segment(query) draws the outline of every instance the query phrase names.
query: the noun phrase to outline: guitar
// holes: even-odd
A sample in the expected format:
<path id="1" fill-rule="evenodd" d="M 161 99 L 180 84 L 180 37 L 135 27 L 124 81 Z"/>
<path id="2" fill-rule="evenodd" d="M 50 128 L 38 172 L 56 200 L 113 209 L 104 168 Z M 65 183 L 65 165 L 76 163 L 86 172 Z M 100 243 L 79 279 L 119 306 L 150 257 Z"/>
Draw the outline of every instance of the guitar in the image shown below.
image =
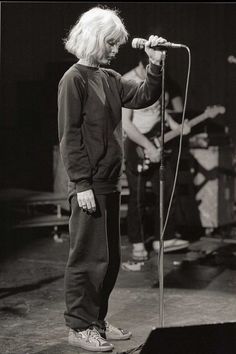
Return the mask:
<path id="1" fill-rule="evenodd" d="M 148 158 L 145 154 L 143 147 L 139 146 L 135 143 L 128 139 L 126 150 L 128 152 L 128 146 L 132 145 L 136 153 L 131 156 L 131 153 L 127 153 L 126 160 L 129 161 L 129 154 L 130 156 L 132 165 L 136 164 L 136 171 L 138 167 L 139 172 L 149 169 L 150 162 L 147 162 Z M 188 121 L 188 125 L 192 128 L 205 120 L 209 118 L 215 118 L 219 114 L 225 114 L 225 106 L 214 105 L 206 108 L 204 112 L 198 116 Z M 166 143 L 170 141 L 176 137 L 181 134 L 181 125 L 178 129 L 170 131 L 164 134 L 164 142 Z M 160 145 L 159 137 L 151 135 L 151 136 L 145 135 L 155 144 L 158 149 Z"/>

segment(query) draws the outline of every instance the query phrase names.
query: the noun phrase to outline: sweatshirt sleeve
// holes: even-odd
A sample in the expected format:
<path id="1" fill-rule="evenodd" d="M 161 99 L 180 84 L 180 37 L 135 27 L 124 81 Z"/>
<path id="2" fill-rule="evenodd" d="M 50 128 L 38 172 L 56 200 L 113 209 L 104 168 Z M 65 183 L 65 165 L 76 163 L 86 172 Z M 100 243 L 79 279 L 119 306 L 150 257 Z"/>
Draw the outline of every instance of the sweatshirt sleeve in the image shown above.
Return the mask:
<path id="1" fill-rule="evenodd" d="M 138 109 L 147 107 L 151 105 L 158 100 L 161 94 L 162 82 L 162 75 L 161 66 L 149 63 L 146 70 L 146 78 L 142 83 L 138 83 L 134 80 L 129 80 L 124 77 L 120 77 L 121 91 L 121 96 L 122 106 L 126 108 L 133 109 Z"/>
<path id="2" fill-rule="evenodd" d="M 91 188 L 91 168 L 83 139 L 82 128 L 83 114 L 82 116 L 83 93 L 85 89 L 85 84 L 82 79 L 69 73 L 62 78 L 58 86 L 58 128 L 60 148 L 62 159 L 66 170 L 70 180 L 71 181 L 76 183 L 76 191 L 79 192 L 87 190 Z"/>

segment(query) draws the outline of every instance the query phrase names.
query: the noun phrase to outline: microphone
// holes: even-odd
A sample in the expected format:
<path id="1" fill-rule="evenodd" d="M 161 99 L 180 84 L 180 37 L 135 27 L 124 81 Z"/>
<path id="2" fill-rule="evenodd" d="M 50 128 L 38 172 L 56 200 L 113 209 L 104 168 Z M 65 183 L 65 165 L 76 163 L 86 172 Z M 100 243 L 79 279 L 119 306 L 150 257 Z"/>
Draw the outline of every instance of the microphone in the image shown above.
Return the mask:
<path id="1" fill-rule="evenodd" d="M 161 43 L 153 47 L 154 48 L 166 49 L 171 48 L 181 48 L 185 46 L 183 44 L 179 44 L 168 42 L 164 42 L 166 43 Z M 145 46 L 145 42 L 146 44 L 147 40 L 142 38 L 134 38 L 132 41 L 132 48 L 137 49 L 143 49 Z"/>

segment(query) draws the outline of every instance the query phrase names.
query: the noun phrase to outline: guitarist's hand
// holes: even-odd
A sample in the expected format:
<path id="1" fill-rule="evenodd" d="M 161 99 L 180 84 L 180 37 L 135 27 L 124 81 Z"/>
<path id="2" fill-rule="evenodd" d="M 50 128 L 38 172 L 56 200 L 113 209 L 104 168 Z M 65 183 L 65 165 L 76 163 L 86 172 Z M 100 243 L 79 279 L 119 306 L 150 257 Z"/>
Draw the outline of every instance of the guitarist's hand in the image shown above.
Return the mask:
<path id="1" fill-rule="evenodd" d="M 191 125 L 190 127 L 189 122 L 187 118 L 184 122 L 183 131 L 183 135 L 185 135 L 189 134 L 191 130 Z"/>
<path id="2" fill-rule="evenodd" d="M 160 149 L 155 147 L 149 140 L 144 149 L 145 158 L 150 160 L 150 162 L 155 163 L 161 162 L 160 161 Z"/>

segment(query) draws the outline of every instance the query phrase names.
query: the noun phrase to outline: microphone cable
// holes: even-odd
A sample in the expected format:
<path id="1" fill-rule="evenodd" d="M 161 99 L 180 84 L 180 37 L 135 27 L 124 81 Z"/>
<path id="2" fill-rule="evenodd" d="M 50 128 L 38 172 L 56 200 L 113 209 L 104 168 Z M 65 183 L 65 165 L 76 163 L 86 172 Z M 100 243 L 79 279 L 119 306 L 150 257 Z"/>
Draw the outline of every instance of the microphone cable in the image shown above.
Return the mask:
<path id="1" fill-rule="evenodd" d="M 182 111 L 181 128 L 179 142 L 178 153 L 176 165 L 175 175 L 173 183 L 172 190 L 168 206 L 165 220 L 162 232 L 161 238 L 163 237 L 167 224 L 169 218 L 170 210 L 172 205 L 174 194 L 176 187 L 177 180 L 179 169 L 180 159 L 182 151 L 182 147 L 183 133 L 184 124 L 186 108 L 188 92 L 189 81 L 191 66 L 191 55 L 190 50 L 187 46 L 183 45 L 183 49 L 184 48 L 187 50 L 188 54 L 188 66 L 186 82 L 184 98 L 183 113 Z"/>
<path id="2" fill-rule="evenodd" d="M 132 348 L 126 351 L 118 352 L 115 354 L 132 354 L 138 351 L 139 351 L 140 354 L 140 350 L 143 348 L 144 344 L 144 343 L 138 346 L 139 347 Z"/>
<path id="3" fill-rule="evenodd" d="M 179 142 L 178 152 L 174 179 L 173 183 L 172 190 L 168 206 L 164 224 L 162 232 L 161 238 L 163 238 L 165 232 L 169 217 L 170 211 L 172 204 L 176 187 L 179 170 L 180 158 L 181 158 L 182 148 L 183 133 L 185 117 L 187 101 L 188 93 L 189 82 L 191 66 L 191 54 L 190 50 L 188 46 L 183 45 L 183 49 L 184 48 L 187 50 L 188 54 L 188 67 L 186 81 L 184 97 L 183 112 L 182 111 L 181 125 L 180 123 L 181 128 Z M 142 224 L 140 209 L 140 194 L 139 192 L 140 188 L 141 176 L 141 172 L 140 170 L 138 177 L 138 189 L 137 198 L 139 215 L 139 219 L 141 223 L 141 234 L 143 241 L 144 239 L 144 235 L 143 231 Z"/>
<path id="4" fill-rule="evenodd" d="M 163 228 L 161 237 L 163 237 L 165 231 L 169 216 L 170 210 L 172 203 L 176 186 L 177 179 L 179 170 L 179 166 L 182 149 L 183 132 L 185 116 L 187 99 L 188 93 L 189 80 L 191 67 L 191 56 L 190 49 L 186 46 L 182 46 L 187 50 L 188 54 L 188 66 L 186 82 L 184 98 L 184 102 L 182 115 L 181 124 L 181 129 L 179 141 L 178 155 L 177 158 L 175 174 L 171 195 L 169 202 L 166 216 Z M 117 354 L 132 354 L 143 348 L 144 344 L 145 343 L 143 343 L 138 346 L 127 351 L 117 352 Z M 159 254 L 158 257 L 159 259 Z"/>

